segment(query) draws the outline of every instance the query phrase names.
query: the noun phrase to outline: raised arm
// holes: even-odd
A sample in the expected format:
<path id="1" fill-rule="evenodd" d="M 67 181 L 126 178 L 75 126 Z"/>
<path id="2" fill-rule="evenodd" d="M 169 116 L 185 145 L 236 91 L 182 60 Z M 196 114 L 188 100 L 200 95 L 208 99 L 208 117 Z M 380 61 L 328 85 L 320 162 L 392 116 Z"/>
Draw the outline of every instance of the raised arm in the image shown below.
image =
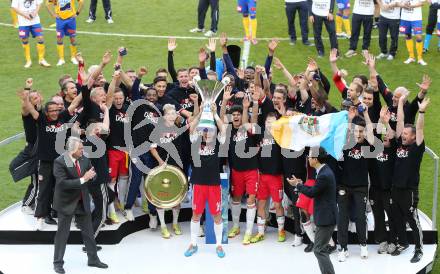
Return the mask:
<path id="1" fill-rule="evenodd" d="M 403 107 L 406 101 L 407 95 L 402 95 L 399 99 L 397 113 L 396 135 L 396 136 L 398 139 L 401 135 L 404 128 L 404 122 L 405 116 Z"/>
<path id="2" fill-rule="evenodd" d="M 368 112 L 368 107 L 364 104 L 362 104 L 364 108 L 364 113 L 363 111 L 365 121 L 366 123 L 366 139 L 369 144 L 372 145 L 374 144 L 374 137 L 375 139 L 374 133 L 374 129 L 370 118 Z"/>
<path id="3" fill-rule="evenodd" d="M 83 97 L 83 94 L 81 93 L 75 97 L 69 106 L 68 109 L 69 114 L 72 115 L 74 114 L 76 110 L 79 106 L 82 101 Z"/>
<path id="4" fill-rule="evenodd" d="M 118 87 L 120 83 L 120 78 L 121 74 L 119 70 L 116 70 L 113 75 L 112 80 L 110 83 L 107 94 L 106 99 L 106 104 L 107 108 L 110 108 L 112 106 L 114 94 L 117 85 Z"/>
<path id="5" fill-rule="evenodd" d="M 216 57 L 215 53 L 216 47 L 216 38 L 209 38 L 208 43 L 206 46 L 206 47 L 209 51 L 210 55 L 210 70 L 215 71 L 216 71 Z"/>
<path id="6" fill-rule="evenodd" d="M 232 87 L 230 86 L 226 86 L 224 90 L 222 102 L 220 112 L 220 118 L 223 122 L 226 115 L 226 107 L 229 101 L 233 96 L 231 93 L 232 91 Z"/>
<path id="7" fill-rule="evenodd" d="M 94 70 L 89 77 L 89 79 L 92 79 L 93 81 L 88 81 L 88 86 L 89 90 L 93 86 L 89 84 L 91 83 L 93 84 L 94 80 L 101 74 L 104 68 L 111 60 L 112 56 L 110 51 L 108 50 L 104 54 L 101 62 L 97 69 Z"/>
<path id="8" fill-rule="evenodd" d="M 142 99 L 142 97 L 140 93 L 140 83 L 143 76 L 147 74 L 148 70 L 144 67 L 140 67 L 137 74 L 137 77 L 133 83 L 131 91 L 133 101 L 138 99 Z"/>
<path id="9" fill-rule="evenodd" d="M 205 66 L 206 65 L 206 61 L 208 58 L 209 57 L 205 49 L 204 48 L 200 48 L 198 55 L 199 65 L 199 70 L 200 78 L 203 79 L 208 79 Z"/>
<path id="10" fill-rule="evenodd" d="M 421 145 L 424 140 L 424 116 L 426 109 L 429 104 L 430 100 L 429 98 L 425 98 L 420 104 L 419 102 L 419 113 L 418 118 L 416 124 L 416 142 L 418 146 Z"/>
<path id="11" fill-rule="evenodd" d="M 168 71 L 171 77 L 173 82 L 178 82 L 177 77 L 177 73 L 175 69 L 174 62 L 173 53 L 174 51 L 177 47 L 176 39 L 174 38 L 170 38 L 168 41 Z"/>

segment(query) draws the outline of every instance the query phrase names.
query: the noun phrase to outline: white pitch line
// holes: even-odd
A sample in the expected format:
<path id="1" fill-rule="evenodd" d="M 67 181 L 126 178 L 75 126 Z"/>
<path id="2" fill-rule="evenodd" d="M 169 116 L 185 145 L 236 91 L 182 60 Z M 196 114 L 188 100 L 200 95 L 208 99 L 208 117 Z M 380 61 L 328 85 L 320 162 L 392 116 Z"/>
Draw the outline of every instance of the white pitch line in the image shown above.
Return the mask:
<path id="1" fill-rule="evenodd" d="M 199 36 L 186 36 L 164 35 L 140 34 L 134 34 L 116 33 L 85 31 L 77 30 L 77 34 L 81 34 L 99 36 L 107 36 L 124 37 L 141 38 L 164 39 L 174 38 L 178 39 L 195 40 L 205 40 L 209 37 Z M 262 38 L 257 38 L 257 40 L 269 41 L 275 39 L 282 41 L 288 41 L 291 39 L 287 37 L 264 37 Z M 232 37 L 228 37 L 228 40 L 235 41 L 242 41 L 244 38 Z M 0 26 L 9 27 L 13 27 L 13 25 L 8 23 L 4 23 L 0 22 Z M 43 28 L 44 31 L 51 31 L 55 32 L 57 30 L 52 28 Z M 371 38 L 376 39 L 379 37 L 376 35 L 372 35 Z M 330 39 L 327 37 L 322 37 L 322 39 L 326 40 Z M 361 35 L 358 39 L 362 39 Z M 313 37 L 309 37 L 309 39 L 313 39 Z M 345 40 L 347 39 L 342 39 Z"/>
<path id="2" fill-rule="evenodd" d="M 242 69 L 245 69 L 248 65 L 249 53 L 250 55 L 251 42 L 249 41 L 244 41 L 243 44 L 243 51 L 241 63 L 242 67 Z"/>

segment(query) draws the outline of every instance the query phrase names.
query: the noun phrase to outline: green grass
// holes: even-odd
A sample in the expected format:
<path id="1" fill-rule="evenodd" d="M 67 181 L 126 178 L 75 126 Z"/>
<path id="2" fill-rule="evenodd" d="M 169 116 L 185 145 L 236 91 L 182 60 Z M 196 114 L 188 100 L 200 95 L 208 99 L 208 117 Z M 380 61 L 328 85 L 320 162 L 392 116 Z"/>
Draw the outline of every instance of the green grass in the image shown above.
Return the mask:
<path id="1" fill-rule="evenodd" d="M 189 29 L 196 26 L 197 0 L 159 0 L 137 1 L 120 0 L 112 1 L 115 24 L 109 25 L 104 21 L 102 8 L 98 7 L 98 20 L 93 24 L 85 24 L 89 2 L 78 19 L 78 30 L 88 31 L 139 34 L 190 36 Z M 42 91 L 46 99 L 58 90 L 57 80 L 59 76 L 66 73 L 76 75 L 76 67 L 70 64 L 66 65 L 61 68 L 53 67 L 45 70 L 37 65 L 35 43 L 31 41 L 34 66 L 26 71 L 23 67 L 24 62 L 23 53 L 16 29 L 10 27 L 0 26 L 0 43 L 2 50 L 0 77 L 2 88 L 0 99 L 0 140 L 22 131 L 19 103 L 15 95 L 16 91 L 23 86 L 24 80 L 29 77 L 34 78 L 34 87 Z M 415 96 L 417 89 L 416 82 L 420 82 L 423 74 L 431 75 L 433 82 L 429 95 L 431 103 L 426 115 L 426 144 L 436 152 L 440 152 L 440 142 L 438 130 L 440 126 L 439 115 L 440 94 L 437 90 L 439 83 L 437 79 L 440 75 L 440 55 L 434 48 L 438 39 L 434 36 L 431 47 L 431 52 L 423 58 L 430 64 L 426 67 L 414 65 L 407 66 L 402 63 L 408 56 L 403 38 L 399 42 L 399 49 L 396 60 L 392 62 L 384 61 L 377 61 L 377 69 L 390 87 L 405 86 L 412 91 L 411 97 Z M 166 67 L 167 41 L 162 39 L 135 38 L 111 36 L 98 36 L 78 34 L 79 49 L 83 54 L 88 65 L 99 63 L 105 49 L 111 49 L 114 53 L 119 45 L 127 47 L 129 53 L 124 62 L 124 68 L 136 68 L 144 64 L 152 72 L 161 67 Z M 287 37 L 287 26 L 284 8 L 284 1 L 280 0 L 258 1 L 258 37 Z M 2 185 L 0 189 L 0 209 L 5 207 L 21 199 L 28 181 L 13 183 L 7 168 L 10 161 L 23 146 L 23 141 L 18 141 L 0 149 L 0 181 Z M 292 72 L 298 72 L 304 69 L 307 57 L 316 57 L 316 49 L 300 45 L 290 46 L 287 41 L 281 41 L 276 54 Z M 235 11 L 235 1 L 220 1 L 220 19 L 219 30 L 227 32 L 230 37 L 243 37 L 241 18 Z M 429 157 L 425 157 L 422 166 L 420 193 L 421 199 L 420 208 L 430 216 L 432 205 L 433 176 L 434 166 Z M 198 40 L 178 40 L 178 47 L 175 53 L 176 67 L 186 67 L 197 64 L 197 50 L 207 42 Z M 350 76 L 360 73 L 366 74 L 368 72 L 360 57 L 357 56 L 349 60 L 344 58 L 339 61 L 339 66 L 348 70 Z M 57 61 L 55 32 L 46 30 L 45 34 L 47 59 L 54 66 Z M 252 46 L 249 61 L 263 65 L 267 52 L 266 42 L 262 41 L 256 46 Z M 9 1 L 0 1 L 0 23 L 10 23 L 8 8 Z M 327 76 L 331 76 L 327 58 L 317 59 L 320 66 Z M 41 14 L 42 25 L 46 27 L 54 22 L 42 7 Z M 338 106 L 341 98 L 336 89 L 332 87 L 330 97 L 331 102 Z M 375 54 L 379 54 L 378 39 L 374 38 L 371 43 L 371 51 Z M 348 50 L 348 40 L 339 40 L 341 52 Z M 274 71 L 274 82 L 284 81 L 280 72 Z M 433 273 L 440 273 L 440 264 L 437 259 Z M 111 78 L 111 67 L 103 72 L 107 78 Z M 151 73 L 146 77 L 149 82 L 153 77 Z M 327 51 L 329 47 L 328 40 L 324 40 Z M 69 56 L 68 46 L 66 48 L 66 61 Z M 426 6 L 423 13 L 427 19 Z M 374 30 L 373 35 L 378 36 L 378 31 Z M 313 35 L 312 27 L 309 36 Z"/>

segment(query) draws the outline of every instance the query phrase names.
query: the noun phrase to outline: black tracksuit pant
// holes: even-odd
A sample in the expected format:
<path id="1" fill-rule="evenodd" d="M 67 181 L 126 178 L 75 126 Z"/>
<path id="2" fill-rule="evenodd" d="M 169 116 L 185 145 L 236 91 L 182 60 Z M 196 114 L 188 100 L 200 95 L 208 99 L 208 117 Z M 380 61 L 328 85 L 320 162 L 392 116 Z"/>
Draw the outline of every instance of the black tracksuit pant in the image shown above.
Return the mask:
<path id="1" fill-rule="evenodd" d="M 211 31 L 216 32 L 217 32 L 218 28 L 219 14 L 219 0 L 199 0 L 198 9 L 198 28 L 200 29 L 204 29 L 204 23 L 207 11 L 209 7 L 210 5 L 211 7 Z"/>
<path id="2" fill-rule="evenodd" d="M 301 29 L 302 43 L 308 43 L 308 31 L 309 33 L 308 24 L 308 6 L 307 1 L 300 1 L 302 2 L 286 3 L 285 6 L 285 10 L 287 18 L 288 26 L 288 30 L 290 39 L 295 41 L 297 40 L 295 24 L 295 18 L 297 11 L 299 15 L 299 20 Z"/>
<path id="3" fill-rule="evenodd" d="M 418 203 L 418 190 L 408 189 L 392 188 L 392 209 L 396 226 L 396 229 L 398 237 L 398 241 L 400 245 L 407 245 L 408 243 L 406 232 L 406 223 L 409 224 L 412 231 L 415 245 L 416 248 L 421 248 L 423 244 L 423 238 L 421 226 L 419 220 L 417 209 Z"/>
<path id="4" fill-rule="evenodd" d="M 293 214 L 294 220 L 293 218 L 294 226 L 294 234 L 299 236 L 303 236 L 303 231 L 301 225 L 301 221 L 300 210 L 297 206 L 296 208 L 296 204 L 298 197 L 298 193 L 293 186 L 288 183 L 286 177 L 284 177 L 284 191 L 287 196 L 289 199 L 293 204 Z"/>
<path id="5" fill-rule="evenodd" d="M 378 25 L 379 31 L 379 44 L 381 51 L 381 53 L 386 54 L 390 53 L 389 54 L 393 56 L 395 56 L 397 52 L 398 44 L 398 40 L 400 19 L 389 19 L 382 16 L 380 16 Z M 387 35 L 389 31 L 391 38 L 391 42 L 389 50 L 388 51 L 387 42 Z"/>
<path id="6" fill-rule="evenodd" d="M 438 3 L 434 3 L 436 4 L 431 4 L 429 8 L 429 12 L 428 21 L 426 27 L 426 34 L 430 34 L 432 35 L 434 30 L 436 26 L 437 20 L 437 11 L 440 7 L 440 4 Z"/>
<path id="7" fill-rule="evenodd" d="M 88 184 L 88 189 L 93 201 L 94 207 L 91 215 L 92 219 L 92 225 L 95 238 L 98 235 L 100 228 L 105 221 L 107 216 L 108 197 L 107 190 L 107 185 L 103 183 L 94 182 Z"/>
<path id="8" fill-rule="evenodd" d="M 350 210 L 353 205 L 354 207 L 356 215 L 356 230 L 358 238 L 359 244 L 364 245 L 367 243 L 367 225 L 366 206 L 367 202 L 368 186 L 362 186 L 356 187 L 338 186 L 338 206 L 339 212 L 338 217 L 338 230 L 337 234 L 338 241 L 342 248 L 347 249 L 348 241 L 348 230 Z M 353 198 L 354 205 L 349 201 Z"/>
<path id="9" fill-rule="evenodd" d="M 361 26 L 363 26 L 363 37 L 362 50 L 368 50 L 370 45 L 372 28 L 373 26 L 373 15 L 361 15 L 353 13 L 352 18 L 352 34 L 350 38 L 350 50 L 356 50 L 360 34 Z"/>
<path id="10" fill-rule="evenodd" d="M 374 231 L 375 239 L 376 243 L 386 242 L 391 243 L 397 243 L 397 238 L 393 215 L 391 208 L 392 203 L 391 196 L 391 190 L 384 190 L 378 187 L 372 186 L 371 185 L 369 193 L 369 198 L 373 213 L 374 219 Z M 389 235 L 387 232 L 385 220 L 385 211 L 388 217 Z"/>
<path id="11" fill-rule="evenodd" d="M 324 24 L 328 33 L 330 41 L 331 48 L 338 48 L 338 44 L 336 34 L 335 28 L 335 24 L 334 20 L 330 21 L 325 17 L 314 15 L 313 14 L 314 20 L 313 26 L 314 32 L 314 40 L 316 48 L 318 52 L 324 54 L 324 46 L 322 40 L 322 25 Z"/>
<path id="12" fill-rule="evenodd" d="M 38 189 L 38 182 L 37 177 L 38 179 L 38 173 L 35 173 L 31 175 L 31 181 L 27 188 L 26 192 L 23 198 L 22 205 L 23 206 L 30 206 L 30 207 L 34 206 Z"/>
<path id="13" fill-rule="evenodd" d="M 34 216 L 38 218 L 45 217 L 49 216 L 53 199 L 55 182 L 55 179 L 53 175 L 53 162 L 40 161 L 38 171 L 38 190 Z"/>
<path id="14" fill-rule="evenodd" d="M 102 0 L 104 10 L 105 14 L 105 19 L 111 19 L 112 17 L 112 13 L 111 4 L 110 0 Z M 96 20 L 96 15 L 97 1 L 99 0 L 91 0 L 90 4 L 89 13 L 89 18 L 93 20 Z"/>

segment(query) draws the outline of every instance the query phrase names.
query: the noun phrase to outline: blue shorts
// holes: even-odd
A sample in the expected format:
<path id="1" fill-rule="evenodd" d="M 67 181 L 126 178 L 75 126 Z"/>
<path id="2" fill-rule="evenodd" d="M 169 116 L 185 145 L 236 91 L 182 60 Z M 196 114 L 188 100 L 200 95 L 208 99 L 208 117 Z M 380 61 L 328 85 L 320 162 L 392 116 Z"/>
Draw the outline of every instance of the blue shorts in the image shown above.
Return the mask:
<path id="1" fill-rule="evenodd" d="M 238 12 L 243 14 L 244 15 L 251 15 L 252 18 L 255 18 L 256 14 L 256 12 L 257 0 L 238 0 L 237 6 L 237 10 Z"/>
<path id="2" fill-rule="evenodd" d="M 36 24 L 28 26 L 19 26 L 18 32 L 19 30 L 19 36 L 21 39 L 25 39 L 28 38 L 30 33 L 31 33 L 33 38 L 44 35 L 43 34 L 42 26 L 40 23 Z"/>
<path id="3" fill-rule="evenodd" d="M 76 35 L 76 18 L 72 17 L 64 20 L 59 18 L 56 18 L 56 26 L 57 38 L 63 38 L 64 36 L 75 37 Z"/>
<path id="4" fill-rule="evenodd" d="M 412 21 L 401 20 L 399 29 L 400 33 L 405 34 L 413 34 L 415 35 L 422 34 L 423 29 L 422 28 L 422 20 Z"/>
<path id="5" fill-rule="evenodd" d="M 337 6 L 339 10 L 343 10 L 350 9 L 350 1 L 348 0 L 337 0 Z"/>

